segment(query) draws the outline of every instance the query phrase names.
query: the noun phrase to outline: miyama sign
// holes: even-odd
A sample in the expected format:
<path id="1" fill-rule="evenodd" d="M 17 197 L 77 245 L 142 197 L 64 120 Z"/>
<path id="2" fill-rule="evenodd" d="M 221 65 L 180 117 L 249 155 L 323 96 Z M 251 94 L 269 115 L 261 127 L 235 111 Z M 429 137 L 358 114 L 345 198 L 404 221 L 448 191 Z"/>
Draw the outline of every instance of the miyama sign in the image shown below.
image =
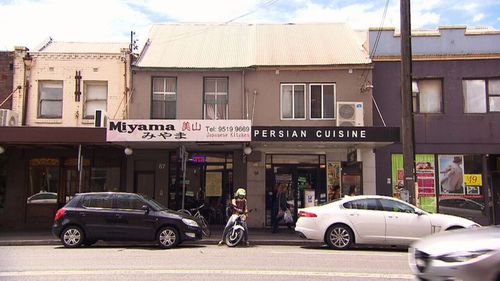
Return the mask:
<path id="1" fill-rule="evenodd" d="M 251 141 L 251 120 L 149 120 L 109 120 L 107 125 L 106 138 L 108 142 L 196 142 L 202 141 L 221 142 L 247 142 Z"/>

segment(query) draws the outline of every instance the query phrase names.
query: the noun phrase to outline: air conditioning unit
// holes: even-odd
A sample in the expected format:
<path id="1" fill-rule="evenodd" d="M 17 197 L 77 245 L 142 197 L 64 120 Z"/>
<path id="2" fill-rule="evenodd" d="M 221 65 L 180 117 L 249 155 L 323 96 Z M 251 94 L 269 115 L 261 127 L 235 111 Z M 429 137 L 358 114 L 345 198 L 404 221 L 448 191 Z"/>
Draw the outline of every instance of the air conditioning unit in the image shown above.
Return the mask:
<path id="1" fill-rule="evenodd" d="M 363 117 L 364 117 L 363 108 L 363 102 L 337 102 L 337 114 L 336 118 L 337 122 L 337 126 L 344 126 L 349 127 L 364 126 Z"/>
<path id="2" fill-rule="evenodd" d="M 97 127 L 106 127 L 107 121 L 107 116 L 105 111 L 101 110 L 97 110 L 95 111 L 94 120 L 94 126 Z"/>
<path id="3" fill-rule="evenodd" d="M 19 124 L 19 115 L 17 112 L 7 109 L 0 109 L 0 126 L 18 126 Z"/>

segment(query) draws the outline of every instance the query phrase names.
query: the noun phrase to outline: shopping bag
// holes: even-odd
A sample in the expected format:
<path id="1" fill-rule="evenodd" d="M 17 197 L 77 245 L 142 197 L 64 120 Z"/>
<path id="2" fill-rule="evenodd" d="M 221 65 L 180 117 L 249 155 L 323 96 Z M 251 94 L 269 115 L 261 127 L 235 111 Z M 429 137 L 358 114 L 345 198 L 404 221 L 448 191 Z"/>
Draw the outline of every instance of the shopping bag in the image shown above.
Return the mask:
<path id="1" fill-rule="evenodd" d="M 294 223 L 293 222 L 293 217 L 290 210 L 288 209 L 284 212 L 284 216 L 283 219 L 286 224 Z"/>

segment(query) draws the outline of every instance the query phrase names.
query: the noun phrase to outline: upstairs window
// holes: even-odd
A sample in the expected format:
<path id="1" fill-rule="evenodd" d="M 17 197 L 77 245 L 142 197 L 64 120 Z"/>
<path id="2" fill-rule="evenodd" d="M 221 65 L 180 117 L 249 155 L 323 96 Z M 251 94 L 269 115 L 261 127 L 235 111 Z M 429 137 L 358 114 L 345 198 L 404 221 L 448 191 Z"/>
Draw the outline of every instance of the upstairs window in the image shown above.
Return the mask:
<path id="1" fill-rule="evenodd" d="M 500 112 L 500 79 L 472 79 L 468 80 L 463 80 L 464 108 L 464 113 L 477 113 L 496 112 Z"/>
<path id="2" fill-rule="evenodd" d="M 310 84 L 310 109 L 311 119 L 334 119 L 335 105 L 335 88 L 334 84 Z"/>
<path id="3" fill-rule="evenodd" d="M 306 112 L 305 108 L 306 98 L 305 90 L 306 86 L 305 84 L 281 84 L 281 120 L 304 120 L 306 117 Z"/>
<path id="4" fill-rule="evenodd" d="M 152 119 L 176 119 L 176 106 L 177 86 L 177 82 L 175 77 L 158 77 L 153 79 L 152 106 Z"/>
<path id="5" fill-rule="evenodd" d="M 204 119 L 228 119 L 228 78 L 204 78 Z"/>
<path id="6" fill-rule="evenodd" d="M 424 80 L 416 80 L 412 82 L 413 106 L 413 112 L 418 113 L 443 113 L 442 106 L 443 102 L 442 101 L 443 96 L 442 93 L 442 81 L 438 79 L 426 79 Z"/>
<path id="7" fill-rule="evenodd" d="M 96 110 L 100 110 L 105 112 L 107 109 L 107 101 L 108 85 L 106 81 L 86 81 L 84 85 L 84 94 L 85 98 L 84 113 L 84 119 L 90 119 L 94 118 Z"/>
<path id="8" fill-rule="evenodd" d="M 40 118 L 62 118 L 63 98 L 63 81 L 39 81 L 39 93 L 38 116 Z"/>

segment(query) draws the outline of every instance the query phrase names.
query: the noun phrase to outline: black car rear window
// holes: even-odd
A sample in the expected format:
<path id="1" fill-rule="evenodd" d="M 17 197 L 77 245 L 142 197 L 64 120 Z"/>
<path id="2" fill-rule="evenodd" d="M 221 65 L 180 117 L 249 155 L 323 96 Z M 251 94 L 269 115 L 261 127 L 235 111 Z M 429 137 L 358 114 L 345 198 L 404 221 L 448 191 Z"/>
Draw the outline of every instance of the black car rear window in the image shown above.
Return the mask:
<path id="1" fill-rule="evenodd" d="M 82 202 L 82 206 L 90 208 L 112 208 L 112 194 L 88 194 L 83 197 Z"/>

